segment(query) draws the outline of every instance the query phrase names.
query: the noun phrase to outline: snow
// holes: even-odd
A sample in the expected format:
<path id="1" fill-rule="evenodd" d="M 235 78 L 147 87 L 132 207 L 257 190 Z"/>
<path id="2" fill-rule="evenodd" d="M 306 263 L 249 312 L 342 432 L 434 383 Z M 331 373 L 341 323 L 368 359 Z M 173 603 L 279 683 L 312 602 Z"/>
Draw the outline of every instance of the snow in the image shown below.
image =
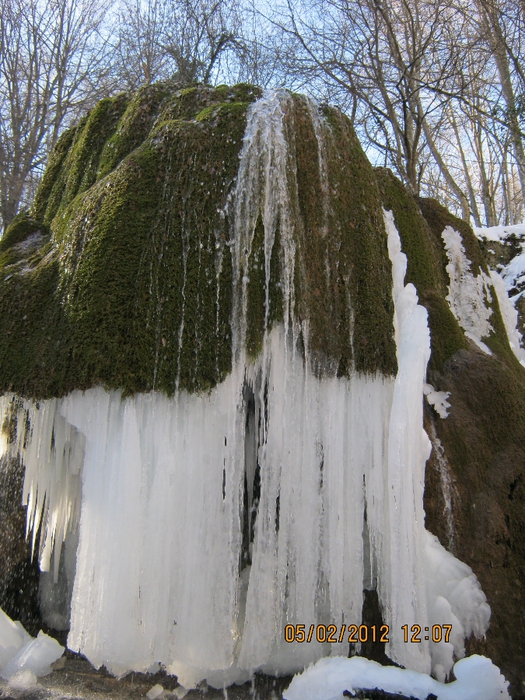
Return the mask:
<path id="1" fill-rule="evenodd" d="M 525 281 L 525 252 L 522 253 L 514 257 L 501 271 L 501 275 L 504 281 L 507 292 L 508 293 L 512 290 L 521 287 Z M 513 297 L 514 302 L 521 296 L 522 292 L 520 294 Z"/>
<path id="2" fill-rule="evenodd" d="M 294 310 L 294 245 L 289 162 L 284 121 L 290 96 L 281 91 L 267 94 L 250 109 L 234 202 L 234 366 L 225 381 L 205 395 L 177 391 L 172 399 L 155 392 L 125 398 L 100 387 L 37 403 L 7 395 L 0 400 L 1 423 L 15 411 L 18 429 L 16 442 L 2 448 L 20 454 L 25 466 L 24 503 L 28 504 L 28 528 L 34 535 L 42 525 L 41 569 L 50 572 L 45 586 L 46 616 L 63 622 L 65 594 L 52 595 L 48 589 L 74 579 L 68 646 L 119 677 L 130 670 L 145 671 L 160 663 L 188 689 L 203 679 L 218 687 L 249 679 L 255 670 L 275 674 L 295 673 L 324 656 L 348 654 L 348 642 L 288 644 L 283 635 L 285 625 L 333 624 L 338 626 L 361 623 L 363 588 L 377 589 L 385 623 L 391 631 L 385 653 L 404 667 L 445 678 L 463 651 L 466 634 L 484 635 L 490 612 L 473 572 L 447 552 L 424 528 L 423 493 L 425 464 L 431 444 L 423 428 L 423 399 L 430 342 L 426 309 L 418 303 L 415 286 L 403 283 L 407 264 L 391 212 L 384 213 L 392 264 L 398 370 L 396 378 L 354 373 L 348 378 L 315 375 L 295 342 L 301 332 L 307 345 L 307 327 L 300 328 Z M 284 323 L 264 332 L 263 348 L 256 361 L 246 357 L 247 258 L 259 214 L 263 217 L 267 310 L 272 249 L 280 226 L 281 285 L 285 306 Z M 453 623 L 450 643 L 404 643 L 401 625 L 428 626 Z M 473 286 L 468 275 L 459 276 L 453 292 L 462 314 L 461 281 Z M 446 398 L 435 396 L 436 410 L 446 410 Z M 6 639 L 20 639 L 8 624 Z M 314 132 L 322 141 L 324 131 L 319 121 Z M 451 237 L 457 260 L 462 252 Z"/>
<path id="3" fill-rule="evenodd" d="M 474 227 L 474 232 L 478 238 L 485 238 L 486 240 L 497 241 L 502 241 L 511 234 L 514 234 L 518 236 L 525 235 L 525 224 L 519 224 L 517 225 L 500 225 L 492 227 Z"/>
<path id="4" fill-rule="evenodd" d="M 489 659 L 476 655 L 457 661 L 454 667 L 455 681 L 446 685 L 418 672 L 392 667 L 385 667 L 363 658 L 324 658 L 304 671 L 301 675 L 295 676 L 290 685 L 283 695 L 284 700 L 344 700 L 343 691 L 348 691 L 380 689 L 392 693 L 397 693 L 424 700 L 432 693 L 440 700 L 511 700 L 507 689 L 508 683 Z"/>
<path id="5" fill-rule="evenodd" d="M 51 665 L 62 656 L 64 649 L 57 641 L 40 631 L 36 639 L 31 637 L 25 630 L 20 622 L 14 622 L 0 608 L 0 676 L 6 680 L 21 688 L 29 687 L 36 682 L 36 677 L 45 676 L 51 672 Z"/>
<path id="6" fill-rule="evenodd" d="M 471 270 L 471 263 L 466 255 L 460 233 L 448 225 L 443 231 L 442 236 L 449 262 L 446 268 L 450 281 L 447 299 L 452 312 L 467 336 L 485 353 L 491 355 L 491 351 L 481 339 L 489 337 L 493 330 L 489 319 L 493 311 L 488 304 L 491 302 L 491 278 L 482 271 L 475 277 Z"/>
<path id="7" fill-rule="evenodd" d="M 510 226 L 500 226 L 489 228 L 474 228 L 476 234 L 481 240 L 498 242 L 504 245 L 512 242 L 513 246 L 517 245 L 521 245 L 521 252 L 517 254 L 505 265 L 498 265 L 498 272 L 504 281 L 507 294 L 511 296 L 511 299 L 514 305 L 522 294 L 522 289 L 525 282 L 525 252 L 524 248 L 525 238 L 525 224 Z"/>
<path id="8" fill-rule="evenodd" d="M 448 410 L 451 405 L 448 401 L 451 392 L 444 392 L 436 391 L 431 384 L 425 383 L 423 390 L 424 394 L 429 405 L 431 405 L 442 419 L 448 417 Z"/>

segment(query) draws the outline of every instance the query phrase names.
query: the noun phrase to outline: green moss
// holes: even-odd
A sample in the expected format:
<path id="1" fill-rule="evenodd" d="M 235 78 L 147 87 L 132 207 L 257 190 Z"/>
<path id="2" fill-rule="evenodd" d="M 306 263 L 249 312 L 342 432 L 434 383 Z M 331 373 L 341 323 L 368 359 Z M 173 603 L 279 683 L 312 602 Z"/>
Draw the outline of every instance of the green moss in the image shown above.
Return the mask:
<path id="1" fill-rule="evenodd" d="M 76 196 L 90 187 L 97 180 L 100 156 L 106 142 L 113 133 L 119 120 L 127 106 L 127 99 L 125 95 L 121 95 L 115 98 L 101 100 L 91 112 L 84 127 L 79 133 L 72 147 L 67 165 L 68 171 L 68 176 L 63 197 L 62 205 L 67 204 Z"/>
<path id="2" fill-rule="evenodd" d="M 44 221 L 51 225 L 53 220 L 59 211 L 64 209 L 79 194 L 87 190 L 97 180 L 100 156 L 106 142 L 112 135 L 127 105 L 127 98 L 124 94 L 113 98 L 108 98 L 101 101 L 77 127 L 65 157 L 60 158 L 59 152 L 56 158 L 57 162 L 49 179 L 44 191 L 37 193 L 38 210 L 42 212 L 42 206 L 46 192 L 50 190 L 49 198 L 45 210 Z M 64 151 L 67 141 L 63 145 Z"/>
<path id="3" fill-rule="evenodd" d="M 65 183 L 65 177 L 66 171 L 64 167 L 64 161 L 70 149 L 78 129 L 78 127 L 74 127 L 65 131 L 58 140 L 49 158 L 48 163 L 41 182 L 36 193 L 31 209 L 34 218 L 40 221 L 46 220 L 49 223 L 53 217 L 58 207 Z M 46 212 L 49 207 L 49 216 L 46 218 Z"/>
<path id="4" fill-rule="evenodd" d="M 446 301 L 448 278 L 445 267 L 449 260 L 443 257 L 444 251 L 441 236 L 437 238 L 428 225 L 417 203 L 402 184 L 388 169 L 378 168 L 376 174 L 382 197 L 384 209 L 393 212 L 396 226 L 400 235 L 403 252 L 407 255 L 407 270 L 405 282 L 414 284 L 417 290 L 420 302 L 427 308 L 431 340 L 431 356 L 428 368 L 441 370 L 445 362 L 460 349 L 468 347 L 464 334 Z"/>
<path id="5" fill-rule="evenodd" d="M 98 178 L 104 177 L 147 138 L 154 120 L 158 115 L 159 107 L 169 94 L 169 89 L 165 82 L 151 85 L 145 86 L 138 91 L 131 100 L 118 124 L 114 134 L 107 140 L 102 151 L 98 168 Z"/>
<path id="6" fill-rule="evenodd" d="M 232 370 L 232 263 L 228 201 L 235 186 L 248 106 L 260 93 L 249 85 L 215 90 L 201 85 L 174 91 L 168 84 L 146 88 L 130 100 L 124 96 L 102 102 L 57 144 L 33 208 L 33 215 L 7 241 L 21 241 L 40 226 L 34 212 L 51 224 L 52 239 L 0 273 L 0 336 L 1 388 L 36 397 L 50 397 L 100 384 L 128 394 L 155 389 L 171 394 L 178 388 L 193 392 L 210 390 Z M 329 207 L 319 196 L 319 147 L 305 100 L 296 97 L 286 123 L 291 147 L 290 181 L 297 192 L 296 229 L 296 315 L 310 327 L 309 343 L 318 372 L 347 375 L 354 369 L 365 372 L 395 373 L 390 266 L 375 179 L 348 120 L 337 112 L 329 110 L 326 124 Z M 280 235 L 278 231 L 270 262 L 269 310 L 266 306 L 266 279 L 263 225 L 259 220 L 249 262 L 247 352 L 253 357 L 260 351 L 265 325 L 284 320 L 281 283 Z"/>
<path id="7" fill-rule="evenodd" d="M 324 256 L 312 246 L 310 238 L 305 246 L 308 251 L 308 265 L 318 280 L 311 287 L 316 298 L 312 303 L 320 330 L 330 324 L 338 333 L 340 346 L 339 375 L 348 375 L 352 368 L 365 373 L 381 372 L 386 375 L 395 374 L 397 370 L 396 350 L 393 334 L 392 272 L 387 247 L 387 239 L 381 208 L 381 197 L 373 170 L 362 149 L 349 120 L 338 110 L 326 108 L 325 115 L 331 130 L 331 137 L 327 142 L 328 183 L 330 202 L 328 213 L 328 235 L 322 245 L 331 262 L 330 266 L 334 273 L 328 283 L 322 283 L 322 264 Z M 320 197 L 311 190 L 310 197 Z M 310 162 L 315 162 L 311 153 Z"/>
<path id="8" fill-rule="evenodd" d="M 191 391 L 209 390 L 231 370 L 232 261 L 228 241 L 228 222 L 222 213 L 235 180 L 246 120 L 247 103 L 232 102 L 220 106 L 213 118 L 202 121 L 177 119 L 151 126 L 165 107 L 158 92 L 157 108 L 143 111 L 148 93 L 143 92 L 115 126 L 125 104 L 99 106 L 78 129 L 54 174 L 54 184 L 45 190 L 54 195 L 53 241 L 24 263 L 25 273 L 6 275 L 0 285 L 1 334 L 0 353 L 2 388 L 37 397 L 54 396 L 100 384 L 128 393 L 156 389 L 172 394 L 177 387 Z M 106 125 L 105 139 L 95 142 L 94 151 L 105 154 L 106 177 L 98 170 L 98 156 L 87 158 L 88 142 L 95 139 L 94 128 L 103 121 Z M 138 118 L 147 134 L 138 145 L 133 141 L 131 124 Z M 132 149 L 117 165 L 112 161 L 115 151 L 122 153 Z M 79 178 L 80 162 L 85 164 L 90 176 Z M 41 210 L 49 209 L 41 194 Z M 55 186 L 61 180 L 62 196 Z"/>
<path id="9" fill-rule="evenodd" d="M 262 94 L 262 90 L 254 85 L 246 83 L 240 83 L 234 86 L 222 85 L 215 87 L 215 92 L 219 95 L 223 101 L 240 102 L 245 102 L 250 103 L 260 98 Z"/>
<path id="10" fill-rule="evenodd" d="M 59 268 L 56 256 L 49 245 L 41 250 L 38 256 L 34 256 L 23 274 L 3 276 L 0 287 L 0 365 L 3 369 L 0 388 L 4 391 L 12 390 L 22 395 L 30 396 L 47 395 L 60 395 L 62 391 L 62 380 L 68 360 L 68 346 L 69 329 L 56 295 L 59 278 Z"/>

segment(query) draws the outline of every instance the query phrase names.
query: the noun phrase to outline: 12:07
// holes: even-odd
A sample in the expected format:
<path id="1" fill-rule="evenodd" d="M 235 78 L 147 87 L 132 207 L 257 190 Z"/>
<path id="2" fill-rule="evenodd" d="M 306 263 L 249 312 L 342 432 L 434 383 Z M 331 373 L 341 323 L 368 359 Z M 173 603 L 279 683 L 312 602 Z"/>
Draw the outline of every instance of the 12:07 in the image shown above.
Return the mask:
<path id="1" fill-rule="evenodd" d="M 423 628 L 425 632 L 431 632 L 431 637 L 425 634 L 424 639 L 427 640 L 431 639 L 432 642 L 439 643 L 443 641 L 448 644 L 452 628 L 452 624 L 445 624 L 441 625 L 433 625 L 431 629 L 428 627 Z M 422 630 L 421 626 L 417 624 L 412 625 L 410 629 L 411 636 L 409 640 L 409 628 L 407 624 L 401 626 L 403 633 L 405 643 L 421 643 L 420 635 Z"/>

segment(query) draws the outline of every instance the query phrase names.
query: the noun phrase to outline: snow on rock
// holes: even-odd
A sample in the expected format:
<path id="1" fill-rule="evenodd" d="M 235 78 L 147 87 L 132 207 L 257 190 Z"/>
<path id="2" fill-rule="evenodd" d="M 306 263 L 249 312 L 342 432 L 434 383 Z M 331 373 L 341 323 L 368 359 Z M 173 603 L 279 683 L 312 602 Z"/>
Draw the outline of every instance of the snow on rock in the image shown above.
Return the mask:
<path id="1" fill-rule="evenodd" d="M 51 665 L 62 656 L 64 649 L 57 641 L 40 631 L 36 639 L 27 634 L 20 622 L 13 622 L 0 608 L 0 677 L 11 682 L 12 678 L 17 685 L 23 684 L 33 684 L 33 677 L 42 677 L 52 672 Z"/>
<path id="2" fill-rule="evenodd" d="M 518 252 L 505 264 L 499 263 L 497 266 L 497 271 L 503 279 L 507 293 L 511 299 L 512 302 L 515 306 L 517 300 L 521 297 L 525 287 L 525 224 L 510 226 L 500 226 L 488 228 L 475 228 L 474 230 L 478 238 L 483 241 L 491 241 L 505 245 L 511 245 L 514 251 L 522 250 Z"/>
<path id="3" fill-rule="evenodd" d="M 485 238 L 486 240 L 497 241 L 502 241 L 510 235 L 514 234 L 518 236 L 525 235 L 525 224 L 518 224 L 516 225 L 500 225 L 492 227 L 474 227 L 474 232 L 478 238 Z"/>
<path id="4" fill-rule="evenodd" d="M 432 642 L 433 674 L 444 683 L 453 665 L 453 658 L 459 659 L 465 656 L 464 639 L 474 634 L 478 639 L 483 636 L 489 625 L 491 612 L 485 596 L 471 568 L 457 559 L 443 547 L 435 536 L 425 530 L 426 539 L 425 546 L 425 569 L 427 573 L 427 589 L 430 627 L 447 624 L 452 625 L 450 637 L 447 643 L 445 637 L 438 643 Z"/>
<path id="5" fill-rule="evenodd" d="M 424 700 L 432 693 L 439 700 L 509 700 L 508 683 L 491 661 L 485 657 L 474 655 L 457 662 L 454 667 L 455 682 L 444 684 L 418 672 L 394 667 L 381 666 L 377 663 L 360 657 L 346 658 L 324 658 L 308 668 L 300 675 L 294 677 L 289 687 L 283 693 L 284 700 L 344 700 L 343 691 L 371 690 L 377 689 Z"/>
<path id="6" fill-rule="evenodd" d="M 499 305 L 511 348 L 519 361 L 525 365 L 525 351 L 522 345 L 523 341 L 522 336 L 517 327 L 518 315 L 515 305 L 522 295 L 525 288 L 525 224 L 511 226 L 500 226 L 489 228 L 478 228 L 474 229 L 477 236 L 481 240 L 498 242 L 507 245 L 512 245 L 512 250 L 519 251 L 521 246 L 521 251 L 514 255 L 506 264 L 498 263 L 497 270 L 491 270 L 491 280 L 497 295 Z"/>
<path id="7" fill-rule="evenodd" d="M 490 335 L 493 330 L 489 320 L 493 310 L 487 305 L 491 300 L 491 278 L 482 271 L 475 277 L 471 270 L 471 263 L 466 255 L 460 234 L 450 226 L 446 226 L 442 234 L 449 263 L 446 268 L 450 281 L 447 300 L 452 311 L 459 324 L 465 330 L 465 335 L 487 354 L 492 354 L 488 347 L 482 340 Z"/>
<path id="8" fill-rule="evenodd" d="M 448 400 L 450 396 L 450 392 L 444 392 L 436 391 L 431 384 L 425 383 L 423 391 L 427 401 L 436 411 L 441 418 L 443 419 L 448 417 L 448 410 L 451 405 Z"/>

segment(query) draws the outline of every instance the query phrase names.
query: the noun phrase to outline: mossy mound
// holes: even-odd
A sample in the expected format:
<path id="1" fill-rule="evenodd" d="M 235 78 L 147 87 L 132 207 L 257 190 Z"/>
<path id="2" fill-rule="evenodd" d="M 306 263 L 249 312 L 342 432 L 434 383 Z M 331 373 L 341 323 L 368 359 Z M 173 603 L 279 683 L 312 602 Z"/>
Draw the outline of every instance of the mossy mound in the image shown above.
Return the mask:
<path id="1" fill-rule="evenodd" d="M 167 83 L 145 87 L 133 96 L 123 95 L 101 101 L 78 125 L 62 135 L 52 155 L 30 212 L 14 222 L 5 235 L 0 256 L 0 388 L 41 399 L 100 384 L 127 394 L 155 389 L 171 394 L 178 389 L 205 392 L 224 379 L 232 367 L 232 311 L 233 307 L 232 206 L 249 105 L 262 94 L 249 85 L 180 88 Z M 289 179 L 295 189 L 295 320 L 308 331 L 308 348 L 316 371 L 346 376 L 353 370 L 391 374 L 396 372 L 390 268 L 379 193 L 374 175 L 349 122 L 337 110 L 327 109 L 322 117 L 326 139 L 326 173 L 330 204 L 319 202 L 321 149 L 306 100 L 295 95 L 285 119 L 290 158 Z M 272 257 L 269 314 L 265 310 L 264 227 L 259 221 L 249 260 L 247 351 L 253 358 L 260 351 L 265 325 L 284 320 L 278 233 Z M 43 236 L 28 256 L 17 254 L 16 244 L 39 230 Z"/>

